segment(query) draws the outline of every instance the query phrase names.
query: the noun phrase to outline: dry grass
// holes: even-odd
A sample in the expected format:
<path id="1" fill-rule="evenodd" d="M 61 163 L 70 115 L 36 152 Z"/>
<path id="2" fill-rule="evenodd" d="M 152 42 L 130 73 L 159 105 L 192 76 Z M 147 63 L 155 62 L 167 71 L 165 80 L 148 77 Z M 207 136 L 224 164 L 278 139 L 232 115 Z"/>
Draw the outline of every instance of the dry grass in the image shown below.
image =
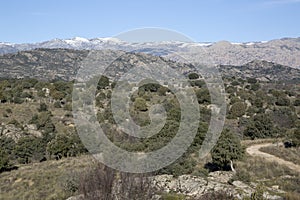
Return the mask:
<path id="1" fill-rule="evenodd" d="M 48 200 L 54 200 L 65 199 L 71 195 L 66 189 L 64 185 L 67 179 L 72 178 L 70 174 L 76 174 L 75 172 L 79 173 L 91 164 L 94 160 L 89 156 L 83 156 L 76 158 L 67 158 L 57 161 L 48 161 L 41 163 L 36 163 L 28 165 L 19 166 L 20 169 L 9 172 L 5 172 L 0 174 L 0 191 L 1 195 L 0 199 L 11 200 L 20 199 L 41 200 L 39 199 Z"/>
<path id="2" fill-rule="evenodd" d="M 262 158 L 252 157 L 248 156 L 243 162 L 238 162 L 236 166 L 237 170 L 247 174 L 251 177 L 251 181 L 264 183 L 266 186 L 271 187 L 275 185 L 278 185 L 280 189 L 291 193 L 300 195 L 300 190 L 299 186 L 300 182 L 300 173 L 295 172 L 290 169 L 275 162 L 267 162 Z"/>
<path id="3" fill-rule="evenodd" d="M 242 140 L 241 143 L 243 146 L 247 147 L 258 144 L 269 143 L 274 143 L 281 142 L 282 140 L 282 138 L 270 138 L 268 139 L 263 139 L 247 140 Z"/>
<path id="4" fill-rule="evenodd" d="M 16 119 L 19 122 L 27 122 L 31 119 L 35 112 L 36 113 L 37 113 L 37 109 L 39 105 L 37 102 L 35 102 L 33 103 L 14 104 L 7 104 L 9 103 L 1 104 L 0 105 L 0 122 L 4 122 L 6 124 L 12 120 L 12 119 Z M 10 113 L 7 112 L 7 109 L 11 109 L 12 112 Z M 8 117 L 3 116 L 5 115 L 8 115 Z"/>
<path id="5" fill-rule="evenodd" d="M 260 149 L 260 151 L 265 152 L 278 157 L 285 160 L 292 162 L 298 165 L 300 165 L 300 150 L 296 148 L 286 148 L 279 146 L 280 147 L 271 146 L 269 147 L 264 147 Z"/>

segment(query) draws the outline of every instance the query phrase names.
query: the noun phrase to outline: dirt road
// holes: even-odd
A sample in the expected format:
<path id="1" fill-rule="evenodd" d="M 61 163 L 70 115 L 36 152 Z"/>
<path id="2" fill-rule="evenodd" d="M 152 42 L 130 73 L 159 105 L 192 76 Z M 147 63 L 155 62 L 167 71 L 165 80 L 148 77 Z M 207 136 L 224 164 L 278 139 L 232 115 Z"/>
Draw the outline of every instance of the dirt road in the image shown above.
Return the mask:
<path id="1" fill-rule="evenodd" d="M 275 162 L 280 163 L 278 164 L 284 165 L 289 168 L 299 173 L 300 173 L 300 166 L 293 163 L 280 158 L 270 154 L 260 151 L 260 148 L 265 147 L 271 146 L 275 146 L 278 144 L 268 143 L 264 143 L 262 144 L 256 144 L 251 146 L 246 149 L 246 152 L 252 156 L 255 156 L 263 158 L 268 161 Z"/>

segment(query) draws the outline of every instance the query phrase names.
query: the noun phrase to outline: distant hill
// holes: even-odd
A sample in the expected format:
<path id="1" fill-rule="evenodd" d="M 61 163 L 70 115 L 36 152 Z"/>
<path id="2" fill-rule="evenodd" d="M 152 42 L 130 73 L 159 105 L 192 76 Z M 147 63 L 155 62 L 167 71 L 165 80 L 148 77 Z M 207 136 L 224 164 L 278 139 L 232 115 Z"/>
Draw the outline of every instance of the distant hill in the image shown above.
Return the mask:
<path id="1" fill-rule="evenodd" d="M 86 58 L 89 52 L 88 50 L 58 49 L 34 49 L 36 50 L 24 51 L 11 54 L 7 54 L 0 56 L 0 77 L 5 78 L 24 78 L 28 77 L 35 78 L 42 80 L 54 80 L 52 79 L 70 80 L 74 79 L 82 61 Z M 283 80 L 288 81 L 295 80 L 299 80 L 300 74 L 300 70 L 298 69 L 270 62 L 256 60 L 240 66 L 226 65 L 220 65 L 219 68 L 220 72 L 225 76 L 234 76 L 244 78 L 256 78 L 262 81 L 272 81 Z M 186 74 L 194 71 L 193 65 L 179 62 L 175 62 L 162 57 L 149 55 L 142 53 L 127 53 L 114 62 L 108 68 L 106 71 L 106 75 L 112 77 L 116 77 L 127 71 L 132 67 L 137 66 L 137 65 L 147 67 L 152 63 L 157 63 L 163 65 L 167 65 L 177 69 L 183 74 Z M 114 54 L 122 53 L 120 51 L 102 50 L 103 56 L 111 56 Z M 161 73 L 168 73 L 166 70 Z"/>
<path id="2" fill-rule="evenodd" d="M 41 80 L 48 80 L 59 79 L 69 81 L 74 80 L 82 62 L 88 55 L 89 51 L 87 50 L 59 49 L 34 49 L 36 50 L 22 51 L 11 54 L 7 54 L 0 56 L 0 77 L 5 78 L 28 78 L 26 77 L 35 78 Z M 155 65 L 161 66 L 166 65 L 179 70 L 181 74 L 186 74 L 194 70 L 191 64 L 179 63 L 157 56 L 153 56 L 148 54 L 138 53 L 128 53 L 120 51 L 102 50 L 97 51 L 102 54 L 100 55 L 106 57 L 114 56 L 119 58 L 112 63 L 112 64 L 108 66 L 104 74 L 109 77 L 118 78 L 122 73 L 126 72 L 133 67 L 142 66 L 149 68 L 151 64 L 155 63 Z M 160 72 L 163 74 L 169 73 L 166 70 Z"/>
<path id="3" fill-rule="evenodd" d="M 285 81 L 289 82 L 294 81 L 300 82 L 300 70 L 298 69 L 285 66 L 271 62 L 265 61 L 255 60 L 253 61 L 248 63 L 244 65 L 239 66 L 225 65 L 220 65 L 219 68 L 220 72 L 225 76 L 230 77 L 234 77 L 232 76 L 243 78 L 243 79 L 250 78 L 255 78 L 262 81 Z"/>
<path id="4" fill-rule="evenodd" d="M 72 39 L 56 39 L 39 43 L 18 44 L 0 43 L 0 54 L 14 53 L 19 51 L 30 50 L 38 48 L 59 48 L 79 50 L 102 50 L 106 49 L 115 50 L 119 50 L 129 52 L 139 52 L 166 57 L 172 60 L 188 60 L 192 62 L 197 62 L 210 63 L 220 65 L 243 65 L 254 60 L 264 60 L 296 68 L 300 68 L 300 38 L 285 38 L 264 42 L 231 43 L 226 41 L 222 41 L 213 43 L 191 43 L 171 41 L 169 42 L 141 43 L 129 43 L 113 38 L 102 38 L 88 39 L 76 37 Z"/>

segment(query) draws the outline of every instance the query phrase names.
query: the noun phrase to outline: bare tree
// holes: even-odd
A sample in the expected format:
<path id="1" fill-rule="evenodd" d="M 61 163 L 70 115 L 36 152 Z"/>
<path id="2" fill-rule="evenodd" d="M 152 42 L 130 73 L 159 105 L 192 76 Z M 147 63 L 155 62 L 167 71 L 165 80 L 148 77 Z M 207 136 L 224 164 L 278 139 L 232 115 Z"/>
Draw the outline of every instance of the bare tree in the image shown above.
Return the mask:
<path id="1" fill-rule="evenodd" d="M 84 194 L 84 199 L 89 200 L 128 200 L 126 199 L 135 200 L 140 200 L 151 199 L 155 193 L 155 191 L 151 185 L 151 181 L 147 174 L 138 174 L 119 172 L 115 170 L 98 163 L 93 167 L 83 174 L 80 180 L 79 193 Z"/>

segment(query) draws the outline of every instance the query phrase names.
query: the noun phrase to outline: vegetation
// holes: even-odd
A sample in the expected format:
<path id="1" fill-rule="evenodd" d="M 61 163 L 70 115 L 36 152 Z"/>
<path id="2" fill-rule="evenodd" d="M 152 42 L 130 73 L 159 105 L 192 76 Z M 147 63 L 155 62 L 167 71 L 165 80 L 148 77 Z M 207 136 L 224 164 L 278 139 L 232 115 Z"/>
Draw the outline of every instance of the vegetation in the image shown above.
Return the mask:
<path id="1" fill-rule="evenodd" d="M 48 82 L 39 81 L 34 79 L 9 79 L 0 81 L 0 178 L 2 182 L 0 189 L 4 194 L 6 199 L 65 199 L 69 196 L 81 193 L 88 199 L 99 198 L 99 196 L 110 198 L 112 186 L 112 180 L 122 181 L 122 195 L 127 194 L 126 198 L 135 199 L 144 199 L 153 194 L 152 190 L 147 186 L 146 175 L 138 176 L 116 172 L 101 166 L 90 166 L 82 163 L 78 165 L 68 157 L 77 157 L 87 153 L 78 136 L 72 120 L 72 92 L 73 82 L 66 82 L 59 80 Z M 276 138 L 283 137 L 287 148 L 267 148 L 262 150 L 291 161 L 298 163 L 299 158 L 297 153 L 300 144 L 299 113 L 299 89 L 297 85 L 270 82 L 266 83 L 252 78 L 245 80 L 232 77 L 224 77 L 224 81 L 228 100 L 228 112 L 224 130 L 211 153 L 212 163 L 219 170 L 229 170 L 235 168 L 236 172 L 231 181 L 238 180 L 248 183 L 263 179 L 267 181 L 262 186 L 270 187 L 277 184 L 282 189 L 288 192 L 289 198 L 300 193 L 297 187 L 299 183 L 299 176 L 290 170 L 275 163 L 267 163 L 260 159 L 252 158 L 245 158 L 244 150 L 240 143 L 240 139 Z M 131 101 L 129 111 L 132 118 L 138 125 L 143 126 L 149 125 L 151 121 L 149 114 L 153 105 L 159 104 L 163 106 L 166 112 L 166 122 L 160 132 L 148 138 L 137 138 L 129 136 L 118 128 L 110 107 L 112 90 L 115 83 L 111 83 L 108 77 L 101 76 L 97 85 L 95 101 L 98 121 L 110 140 L 116 145 L 126 150 L 136 152 L 149 152 L 163 147 L 174 138 L 180 126 L 181 116 L 180 104 L 177 98 L 168 88 L 157 83 L 140 84 L 138 89 L 130 97 Z M 197 73 L 187 75 L 198 100 L 201 117 L 197 134 L 188 150 L 177 161 L 153 174 L 170 174 L 176 177 L 185 174 L 207 176 L 204 166 L 209 160 L 201 164 L 197 158 L 197 154 L 206 135 L 211 115 L 211 95 L 205 83 Z M 233 198 L 225 192 L 212 192 L 204 195 L 204 199 L 228 199 Z M 163 199 L 185 199 L 183 195 L 170 193 L 161 195 Z M 71 175 L 63 180 L 58 179 L 62 174 L 66 175 L 71 169 L 76 171 L 76 179 Z M 262 196 L 259 187 L 251 199 L 258 199 Z M 44 178 L 37 172 L 39 167 L 44 173 Z M 90 100 L 84 98 L 80 101 L 92 104 Z M 85 170 L 86 173 L 77 174 L 79 170 Z M 47 184 L 51 186 L 45 188 L 41 188 Z M 99 195 L 90 191 L 99 191 Z M 20 170 L 13 170 L 16 165 Z M 157 108 L 156 114 L 162 112 Z M 285 179 L 286 174 L 291 177 Z M 127 120 L 121 116 L 121 120 Z M 18 187 L 19 192 L 13 186 Z"/>
<path id="2" fill-rule="evenodd" d="M 277 135 L 277 131 L 272 122 L 270 118 L 267 114 L 259 114 L 254 116 L 253 116 L 251 120 L 249 120 L 249 121 L 244 132 L 244 135 L 251 138 L 252 139 L 261 138 L 265 138 L 275 136 Z"/>

